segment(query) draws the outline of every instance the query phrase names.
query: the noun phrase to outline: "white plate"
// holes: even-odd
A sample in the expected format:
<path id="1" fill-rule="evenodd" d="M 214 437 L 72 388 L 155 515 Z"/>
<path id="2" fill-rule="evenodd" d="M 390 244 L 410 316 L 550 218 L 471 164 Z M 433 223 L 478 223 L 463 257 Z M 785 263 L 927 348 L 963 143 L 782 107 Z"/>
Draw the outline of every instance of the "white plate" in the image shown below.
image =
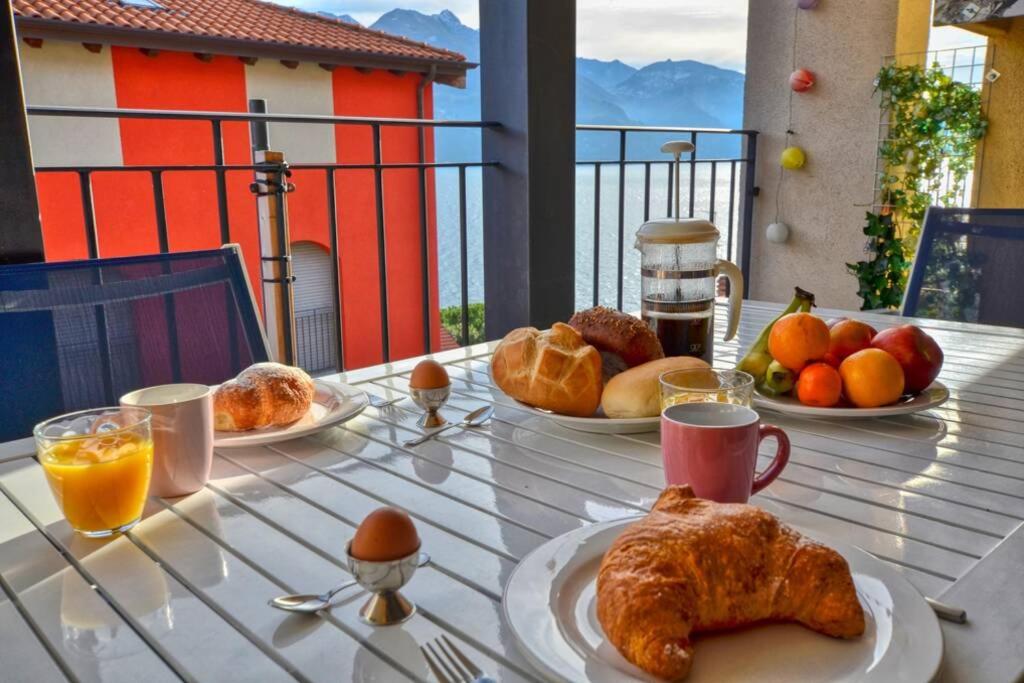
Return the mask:
<path id="1" fill-rule="evenodd" d="M 834 407 L 828 408 L 804 405 L 792 396 L 771 397 L 766 396 L 755 390 L 753 402 L 754 406 L 787 414 L 812 417 L 869 418 L 910 414 L 939 406 L 950 397 L 949 389 L 939 381 L 935 381 L 924 391 L 916 396 L 903 398 L 895 404 L 874 408 Z"/>
<path id="2" fill-rule="evenodd" d="M 219 448 L 241 447 L 279 442 L 318 432 L 351 419 L 361 413 L 368 404 L 368 398 L 364 392 L 347 385 L 319 380 L 314 380 L 315 391 L 312 405 L 306 415 L 295 422 L 283 427 L 272 427 L 242 432 L 214 431 L 214 447 Z"/>
<path id="3" fill-rule="evenodd" d="M 546 410 L 534 407 L 513 399 L 520 406 L 539 415 L 546 417 L 565 427 L 579 431 L 602 434 L 628 434 L 652 432 L 660 431 L 660 416 L 640 418 L 608 418 L 600 414 L 590 417 L 578 417 L 562 415 Z"/>
<path id="4" fill-rule="evenodd" d="M 768 624 L 720 634 L 697 636 L 694 663 L 686 683 L 743 681 L 774 682 L 817 681 L 912 682 L 929 680 L 937 673 L 942 657 L 942 635 L 935 615 L 912 585 L 892 568 L 859 549 L 800 528 L 801 532 L 838 550 L 848 561 L 866 618 L 866 631 L 859 639 L 837 640 L 794 624 Z M 630 518 L 579 528 L 549 541 L 530 553 L 514 570 L 507 584 L 503 600 L 505 614 L 524 656 L 550 680 L 599 683 L 652 682 L 657 680 L 626 661 L 605 638 L 596 616 L 596 574 L 605 551 L 626 526 L 638 518 Z"/>

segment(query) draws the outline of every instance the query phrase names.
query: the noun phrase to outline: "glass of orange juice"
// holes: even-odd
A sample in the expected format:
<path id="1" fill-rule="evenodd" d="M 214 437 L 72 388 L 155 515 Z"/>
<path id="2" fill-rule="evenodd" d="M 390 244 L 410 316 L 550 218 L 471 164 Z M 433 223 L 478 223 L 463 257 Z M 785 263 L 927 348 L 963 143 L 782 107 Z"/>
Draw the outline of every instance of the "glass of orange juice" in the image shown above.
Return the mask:
<path id="1" fill-rule="evenodd" d="M 128 530 L 140 520 L 145 503 L 152 471 L 153 447 L 150 410 L 134 407 L 110 407 L 76 412 L 51 419 L 36 426 L 34 430 L 38 456 L 53 494 L 72 528 L 86 536 L 101 537 Z"/>

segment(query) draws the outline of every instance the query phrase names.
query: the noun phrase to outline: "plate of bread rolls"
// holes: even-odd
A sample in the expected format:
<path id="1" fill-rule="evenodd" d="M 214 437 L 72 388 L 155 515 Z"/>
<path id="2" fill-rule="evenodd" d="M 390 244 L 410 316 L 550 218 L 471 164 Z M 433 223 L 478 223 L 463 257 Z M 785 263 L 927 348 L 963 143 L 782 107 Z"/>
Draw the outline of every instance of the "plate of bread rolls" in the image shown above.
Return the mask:
<path id="1" fill-rule="evenodd" d="M 658 431 L 660 421 L 660 375 L 671 370 L 708 367 L 704 361 L 690 357 L 666 357 L 654 332 L 637 317 L 605 307 L 596 307 L 575 313 L 567 323 L 556 322 L 548 331 L 527 327 L 513 330 L 498 344 L 491 359 L 490 372 L 495 385 L 516 402 L 569 428 L 596 433 L 636 433 Z"/>
<path id="2" fill-rule="evenodd" d="M 214 426 L 214 446 L 219 448 L 248 446 L 278 442 L 314 433 L 344 422 L 361 413 L 368 403 L 365 393 L 347 385 L 312 378 L 302 369 L 271 362 L 253 364 L 234 378 L 215 387 L 213 398 Z"/>

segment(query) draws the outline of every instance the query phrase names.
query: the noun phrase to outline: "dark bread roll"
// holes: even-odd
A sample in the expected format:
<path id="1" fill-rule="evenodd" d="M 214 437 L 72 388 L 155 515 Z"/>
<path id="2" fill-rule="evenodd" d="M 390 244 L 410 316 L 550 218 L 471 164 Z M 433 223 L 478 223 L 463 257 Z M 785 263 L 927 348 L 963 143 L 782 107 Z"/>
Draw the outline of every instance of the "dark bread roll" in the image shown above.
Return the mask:
<path id="1" fill-rule="evenodd" d="M 568 324 L 579 331 L 587 343 L 596 348 L 605 356 L 609 354 L 619 356 L 629 369 L 653 360 L 663 358 L 664 353 L 656 334 L 641 320 L 631 315 L 609 308 L 599 306 L 575 313 Z"/>

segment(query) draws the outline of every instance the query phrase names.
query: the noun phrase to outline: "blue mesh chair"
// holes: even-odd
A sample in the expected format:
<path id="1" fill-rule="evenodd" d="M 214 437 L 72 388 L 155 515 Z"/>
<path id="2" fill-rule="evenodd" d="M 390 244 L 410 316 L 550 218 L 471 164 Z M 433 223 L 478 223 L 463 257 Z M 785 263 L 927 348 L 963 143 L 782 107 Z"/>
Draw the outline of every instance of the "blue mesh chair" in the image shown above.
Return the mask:
<path id="1" fill-rule="evenodd" d="M 0 442 L 31 435 L 31 428 L 41 420 L 64 412 L 116 404 L 121 395 L 137 388 L 175 382 L 221 383 L 252 363 L 269 360 L 268 346 L 237 244 L 214 250 L 0 267 Z"/>
<path id="2" fill-rule="evenodd" d="M 1024 266 L 1024 209 L 968 209 L 932 207 L 927 211 L 903 304 L 903 315 L 1017 327 L 1024 327 L 1024 297 L 1019 296 L 1022 270 Z"/>

